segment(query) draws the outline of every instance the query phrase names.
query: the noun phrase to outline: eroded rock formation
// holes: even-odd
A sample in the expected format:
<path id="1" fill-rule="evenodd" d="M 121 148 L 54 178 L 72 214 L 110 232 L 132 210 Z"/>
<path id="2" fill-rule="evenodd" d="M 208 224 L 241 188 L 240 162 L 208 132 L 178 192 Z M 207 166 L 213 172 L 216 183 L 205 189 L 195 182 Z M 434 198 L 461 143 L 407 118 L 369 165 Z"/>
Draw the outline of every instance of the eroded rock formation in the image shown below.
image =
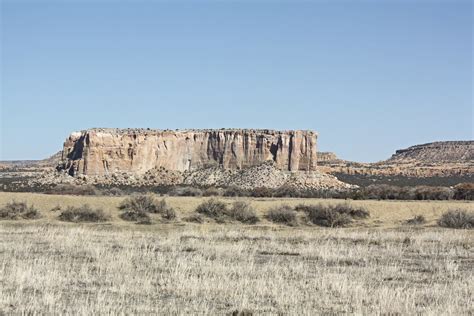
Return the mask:
<path id="1" fill-rule="evenodd" d="M 72 133 L 64 144 L 63 153 L 63 168 L 67 170 L 70 175 L 106 175 L 118 172 L 129 172 L 137 174 L 144 174 L 149 170 L 156 168 L 162 168 L 174 171 L 189 171 L 214 166 L 219 166 L 225 169 L 238 170 L 258 165 L 266 161 L 273 161 L 278 169 L 286 171 L 311 171 L 316 169 L 316 146 L 317 134 L 312 131 L 285 131 L 242 129 L 198 130 L 161 130 L 139 129 L 91 129 L 80 132 Z"/>

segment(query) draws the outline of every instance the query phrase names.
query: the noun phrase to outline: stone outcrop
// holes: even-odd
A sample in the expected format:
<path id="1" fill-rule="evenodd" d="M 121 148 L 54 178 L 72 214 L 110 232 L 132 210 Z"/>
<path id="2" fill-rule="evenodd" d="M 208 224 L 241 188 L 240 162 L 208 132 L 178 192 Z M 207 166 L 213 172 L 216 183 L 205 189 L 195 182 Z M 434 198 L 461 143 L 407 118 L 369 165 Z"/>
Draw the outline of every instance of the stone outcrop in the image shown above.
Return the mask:
<path id="1" fill-rule="evenodd" d="M 71 175 L 104 176 L 120 172 L 126 172 L 142 175 L 153 169 L 162 168 L 172 171 L 188 171 L 217 166 L 224 169 L 239 170 L 258 165 L 266 161 L 272 161 L 277 169 L 285 171 L 309 171 L 316 170 L 316 147 L 317 133 L 310 131 L 287 131 L 240 129 L 200 130 L 175 130 L 127 129 L 91 129 L 83 131 L 72 133 L 64 144 L 62 158 L 63 162 L 61 168 L 66 170 Z"/>

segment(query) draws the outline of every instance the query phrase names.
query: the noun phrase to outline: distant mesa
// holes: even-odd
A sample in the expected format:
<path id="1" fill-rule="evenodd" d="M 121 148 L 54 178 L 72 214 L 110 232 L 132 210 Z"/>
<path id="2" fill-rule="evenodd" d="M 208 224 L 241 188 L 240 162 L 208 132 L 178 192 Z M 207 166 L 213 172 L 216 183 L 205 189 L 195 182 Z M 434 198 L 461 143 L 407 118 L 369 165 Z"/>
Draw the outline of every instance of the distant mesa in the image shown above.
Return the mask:
<path id="1" fill-rule="evenodd" d="M 363 163 L 340 160 L 330 153 L 326 154 L 324 159 L 319 159 L 318 163 L 320 170 L 332 174 L 365 175 L 405 176 L 408 177 L 428 177 L 465 176 L 474 174 L 474 141 L 445 141 L 443 142 L 436 142 L 412 146 L 405 149 L 398 150 L 389 159 L 375 163 Z"/>
<path id="2" fill-rule="evenodd" d="M 173 130 L 129 129 L 96 129 L 72 133 L 64 144 L 62 159 L 64 163 L 62 168 L 72 175 L 105 175 L 116 172 L 132 172 L 138 174 L 143 174 L 154 168 L 162 168 L 173 171 L 188 171 L 201 169 L 210 166 L 219 166 L 225 169 L 238 170 L 258 165 L 267 161 L 273 161 L 275 166 L 281 170 L 292 171 L 309 171 L 316 170 L 316 150 L 317 132 L 300 130 L 280 131 L 264 129 L 207 129 Z"/>
<path id="3" fill-rule="evenodd" d="M 442 142 L 436 142 L 412 146 L 405 149 L 396 150 L 396 153 L 386 162 L 394 162 L 411 160 L 429 163 L 457 163 L 470 162 L 474 161 L 474 141 L 446 141 Z"/>
<path id="4" fill-rule="evenodd" d="M 94 128 L 71 134 L 64 143 L 61 162 L 56 173 L 46 173 L 36 179 L 31 180 L 31 185 L 52 185 L 60 183 L 117 185 L 122 186 L 161 186 L 178 185 L 226 187 L 235 187 L 243 189 L 264 188 L 278 188 L 282 187 L 301 190 L 346 190 L 356 187 L 339 181 L 336 177 L 322 173 L 317 168 L 317 133 L 310 130 L 290 130 L 284 131 L 265 129 L 199 129 L 177 130 L 133 129 L 114 129 Z"/>

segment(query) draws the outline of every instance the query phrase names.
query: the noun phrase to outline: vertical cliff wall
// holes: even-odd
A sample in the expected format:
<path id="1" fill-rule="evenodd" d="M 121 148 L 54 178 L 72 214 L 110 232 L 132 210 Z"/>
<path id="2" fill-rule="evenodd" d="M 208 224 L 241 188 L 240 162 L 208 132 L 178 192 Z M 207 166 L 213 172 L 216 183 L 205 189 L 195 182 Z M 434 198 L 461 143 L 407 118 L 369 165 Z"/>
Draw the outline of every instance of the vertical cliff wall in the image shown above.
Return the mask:
<path id="1" fill-rule="evenodd" d="M 162 167 L 169 170 L 183 171 L 204 168 L 210 166 L 220 166 L 226 169 L 241 169 L 259 164 L 272 159 L 280 170 L 296 171 L 301 170 L 308 171 L 316 169 L 316 149 L 317 133 L 310 131 L 287 131 L 236 129 L 208 130 L 176 130 L 124 129 L 91 129 L 86 131 L 72 133 L 64 143 L 63 154 L 63 167 L 72 175 L 82 174 L 89 175 L 104 175 L 115 172 L 130 172 L 142 174 L 151 169 Z"/>

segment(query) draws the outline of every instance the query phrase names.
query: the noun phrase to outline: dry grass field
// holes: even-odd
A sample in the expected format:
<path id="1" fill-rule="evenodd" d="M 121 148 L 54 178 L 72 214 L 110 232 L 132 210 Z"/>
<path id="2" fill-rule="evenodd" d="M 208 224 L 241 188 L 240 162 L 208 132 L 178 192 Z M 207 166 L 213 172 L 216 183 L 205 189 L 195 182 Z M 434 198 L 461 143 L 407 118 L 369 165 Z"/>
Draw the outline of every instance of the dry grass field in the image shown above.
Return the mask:
<path id="1" fill-rule="evenodd" d="M 218 224 L 210 220 L 202 225 L 183 221 L 204 198 L 180 197 L 167 197 L 168 203 L 177 210 L 178 220 L 165 222 L 153 213 L 153 225 L 138 225 L 120 220 L 117 207 L 124 197 L 86 197 L 0 193 L 0 206 L 12 200 L 25 201 L 39 209 L 42 217 L 34 220 L 0 221 L 0 314 L 226 314 L 247 309 L 256 314 L 312 315 L 317 314 L 474 314 L 474 234 L 472 230 L 459 230 L 436 227 L 436 219 L 449 208 L 474 209 L 473 202 L 351 201 L 347 203 L 363 206 L 370 211 L 371 216 L 346 228 L 324 228 L 306 224 L 290 227 L 269 223 L 263 216 L 272 206 L 286 204 L 341 203 L 333 200 L 293 199 L 250 199 L 262 221 L 255 225 L 232 223 Z M 101 208 L 113 218 L 109 222 L 84 224 L 59 222 L 57 211 L 51 211 L 55 206 L 80 205 L 85 203 Z M 405 220 L 421 214 L 428 220 L 425 224 L 414 226 L 404 225 Z M 234 198 L 222 199 L 230 203 Z"/>

